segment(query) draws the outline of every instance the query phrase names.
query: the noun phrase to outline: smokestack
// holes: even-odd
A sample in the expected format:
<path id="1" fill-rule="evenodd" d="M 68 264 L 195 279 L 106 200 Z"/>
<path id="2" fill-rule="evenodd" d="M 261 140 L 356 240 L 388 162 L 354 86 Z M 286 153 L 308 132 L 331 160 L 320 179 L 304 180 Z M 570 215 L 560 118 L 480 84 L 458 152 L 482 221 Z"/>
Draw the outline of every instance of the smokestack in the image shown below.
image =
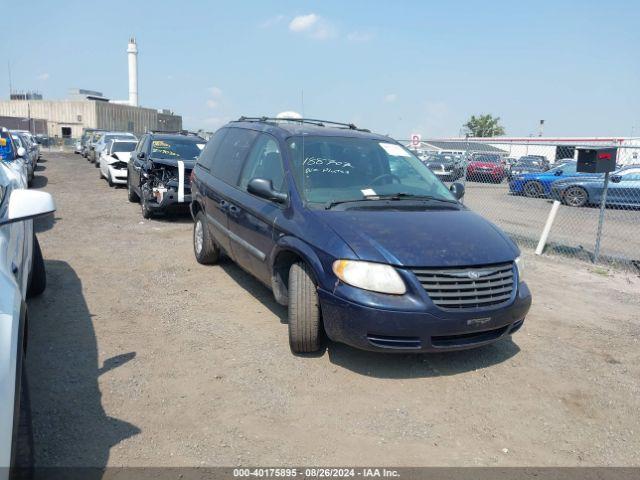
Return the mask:
<path id="1" fill-rule="evenodd" d="M 132 106 L 138 106 L 138 94 L 137 59 L 138 50 L 135 37 L 130 37 L 127 51 L 128 55 L 129 90 L 129 104 Z"/>

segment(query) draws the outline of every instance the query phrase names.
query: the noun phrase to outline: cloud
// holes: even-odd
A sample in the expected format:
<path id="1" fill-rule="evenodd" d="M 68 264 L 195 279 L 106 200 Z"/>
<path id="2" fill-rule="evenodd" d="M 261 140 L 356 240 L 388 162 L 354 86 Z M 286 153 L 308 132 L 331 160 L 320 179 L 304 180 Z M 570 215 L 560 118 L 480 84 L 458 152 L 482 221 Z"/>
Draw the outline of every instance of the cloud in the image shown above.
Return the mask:
<path id="1" fill-rule="evenodd" d="M 279 24 L 280 23 L 285 19 L 285 15 L 279 14 L 265 20 L 260 24 L 260 28 L 269 28 Z"/>
<path id="2" fill-rule="evenodd" d="M 310 14 L 297 16 L 293 18 L 289 24 L 289 29 L 294 32 L 301 32 L 310 30 L 317 24 L 319 20 L 319 16 L 313 13 Z"/>
<path id="3" fill-rule="evenodd" d="M 215 98 L 221 98 L 223 93 L 221 89 L 215 86 L 212 86 L 207 89 L 211 96 Z"/>
<path id="4" fill-rule="evenodd" d="M 364 43 L 368 42 L 372 40 L 374 36 L 371 32 L 357 31 L 353 31 L 347 34 L 347 40 L 351 42 L 358 43 Z"/>
<path id="5" fill-rule="evenodd" d="M 217 108 L 220 104 L 223 97 L 223 93 L 220 87 L 212 86 L 206 89 L 209 94 L 209 98 L 205 102 L 205 104 L 208 108 L 213 109 Z"/>
<path id="6" fill-rule="evenodd" d="M 43 81 L 45 81 L 49 79 L 50 78 L 50 74 L 48 73 L 42 73 L 38 75 L 37 74 L 37 79 Z"/>
<path id="7" fill-rule="evenodd" d="M 396 101 L 398 97 L 396 93 L 390 93 L 384 96 L 384 102 L 388 103 L 392 103 Z"/>
<path id="8" fill-rule="evenodd" d="M 337 31 L 333 26 L 322 17 L 314 13 L 296 16 L 289 22 L 289 30 L 295 33 L 304 34 L 314 39 L 323 40 L 337 36 Z"/>

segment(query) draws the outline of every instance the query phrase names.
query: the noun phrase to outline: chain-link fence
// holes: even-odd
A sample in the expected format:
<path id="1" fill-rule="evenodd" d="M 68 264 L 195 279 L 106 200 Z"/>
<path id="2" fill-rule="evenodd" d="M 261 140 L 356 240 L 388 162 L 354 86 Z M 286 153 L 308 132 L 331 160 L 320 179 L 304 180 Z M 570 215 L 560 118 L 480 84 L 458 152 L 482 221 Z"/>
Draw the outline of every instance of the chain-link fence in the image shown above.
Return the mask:
<path id="1" fill-rule="evenodd" d="M 463 140 L 428 140 L 409 146 L 433 172 L 448 184 L 455 182 L 464 183 L 466 192 L 463 201 L 466 206 L 484 216 L 507 232 L 521 247 L 535 249 L 546 254 L 561 254 L 593 262 L 600 262 L 640 270 L 640 139 L 611 142 L 595 139 L 591 141 L 552 143 L 543 140 L 513 141 L 498 139 Z M 578 149 L 587 148 L 617 148 L 617 168 L 609 175 L 576 172 L 576 161 Z M 540 242 L 546 227 L 550 227 L 546 241 Z M 553 209 L 554 200 L 560 203 Z"/>

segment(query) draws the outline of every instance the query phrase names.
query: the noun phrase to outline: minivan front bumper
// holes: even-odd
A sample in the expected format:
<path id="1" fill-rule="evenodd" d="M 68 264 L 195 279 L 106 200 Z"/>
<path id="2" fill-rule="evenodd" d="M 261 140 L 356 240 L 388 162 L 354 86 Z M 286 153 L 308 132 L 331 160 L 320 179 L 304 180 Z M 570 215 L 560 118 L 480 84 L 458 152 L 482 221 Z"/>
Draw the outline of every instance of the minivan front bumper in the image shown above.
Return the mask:
<path id="1" fill-rule="evenodd" d="M 331 340 L 347 344 L 360 349 L 375 351 L 406 352 L 438 352 L 467 349 L 487 345 L 513 333 L 521 327 L 531 304 L 531 295 L 527 285 L 520 281 L 515 299 L 506 306 L 484 311 L 450 312 L 439 309 L 437 313 L 429 311 L 424 312 L 389 310 L 361 305 L 345 299 L 323 289 L 318 290 L 325 331 Z"/>

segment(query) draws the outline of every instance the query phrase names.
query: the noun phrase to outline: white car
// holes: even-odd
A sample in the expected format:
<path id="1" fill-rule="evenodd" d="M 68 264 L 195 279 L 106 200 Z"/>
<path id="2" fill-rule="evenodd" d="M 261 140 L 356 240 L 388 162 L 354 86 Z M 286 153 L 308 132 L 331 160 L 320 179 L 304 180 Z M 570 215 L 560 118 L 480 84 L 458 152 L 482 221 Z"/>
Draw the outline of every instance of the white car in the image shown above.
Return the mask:
<path id="1" fill-rule="evenodd" d="M 27 341 L 25 334 L 28 318 L 26 301 L 27 297 L 42 293 L 46 285 L 46 277 L 42 255 L 33 227 L 33 218 L 51 213 L 56 210 L 51 194 L 39 191 L 26 190 L 4 162 L 0 162 L 0 479 L 8 478 L 9 468 L 13 466 L 18 452 L 24 450 L 23 436 L 18 436 L 19 424 L 24 425 L 25 403 L 22 387 L 22 381 L 24 377 L 23 362 Z"/>
<path id="2" fill-rule="evenodd" d="M 95 161 L 95 166 L 99 168 L 99 160 L 101 153 L 105 150 L 108 145 L 110 141 L 120 140 L 133 141 L 137 142 L 137 137 L 131 133 L 125 132 L 104 132 L 96 143 L 94 149 L 94 158 L 91 160 Z"/>
<path id="3" fill-rule="evenodd" d="M 110 186 L 118 184 L 126 185 L 127 181 L 128 163 L 130 160 L 132 152 L 136 149 L 137 141 L 119 140 L 112 140 L 100 153 L 99 161 L 100 177 L 105 178 Z"/>
<path id="4" fill-rule="evenodd" d="M 15 145 L 16 149 L 16 157 L 12 165 L 13 169 L 23 176 L 27 186 L 23 187 L 31 186 L 35 173 L 35 163 L 38 161 L 34 159 L 34 157 L 29 155 L 24 145 L 21 135 L 15 133 L 11 133 L 11 138 Z"/>

